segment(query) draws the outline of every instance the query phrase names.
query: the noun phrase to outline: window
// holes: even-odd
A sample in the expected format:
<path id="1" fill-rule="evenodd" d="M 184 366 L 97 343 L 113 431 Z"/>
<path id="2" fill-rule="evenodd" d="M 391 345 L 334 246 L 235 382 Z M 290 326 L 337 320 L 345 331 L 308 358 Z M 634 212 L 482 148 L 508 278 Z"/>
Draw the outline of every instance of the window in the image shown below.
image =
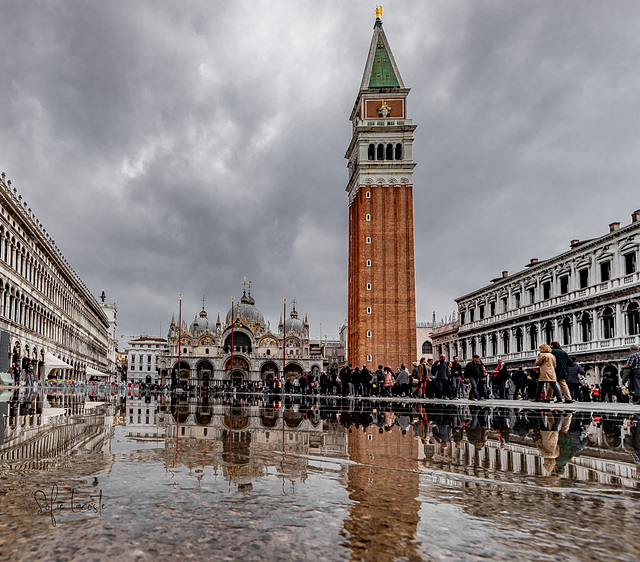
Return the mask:
<path id="1" fill-rule="evenodd" d="M 368 191 L 366 193 L 366 198 L 371 198 L 371 193 L 372 192 Z"/>
<path id="2" fill-rule="evenodd" d="M 528 294 L 529 304 L 534 304 L 535 302 L 535 288 L 533 287 L 528 289 Z"/>
<path id="3" fill-rule="evenodd" d="M 465 324 L 465 313 L 463 310 L 460 314 L 460 323 L 461 325 Z"/>
<path id="4" fill-rule="evenodd" d="M 387 144 L 386 149 L 386 159 L 389 160 L 393 160 L 394 158 L 394 148 L 392 144 Z"/>
<path id="5" fill-rule="evenodd" d="M 490 316 L 494 316 L 496 312 L 496 302 L 494 301 L 490 303 Z"/>
<path id="6" fill-rule="evenodd" d="M 588 287 L 588 273 L 589 273 L 587 268 L 586 268 L 579 270 L 579 283 L 580 289 L 584 289 Z"/>
<path id="7" fill-rule="evenodd" d="M 371 362 L 372 360 L 372 356 L 371 354 L 367 354 L 367 362 Z"/>
<path id="8" fill-rule="evenodd" d="M 604 309 L 602 319 L 603 335 L 604 339 L 610 339 L 615 337 L 614 316 L 613 310 L 610 306 Z"/>
<path id="9" fill-rule="evenodd" d="M 567 275 L 563 275 L 565 276 L 560 277 L 560 294 L 563 295 L 567 294 L 569 291 L 569 276 Z"/>
<path id="10" fill-rule="evenodd" d="M 471 308 L 469 311 L 469 318 L 470 322 L 474 322 L 475 316 L 475 308 Z"/>
<path id="11" fill-rule="evenodd" d="M 371 221 L 371 216 L 370 214 L 366 214 L 365 219 L 367 221 Z"/>
<path id="12" fill-rule="evenodd" d="M 503 297 L 501 300 L 502 312 L 507 312 L 508 308 L 508 301 L 507 297 Z"/>
<path id="13" fill-rule="evenodd" d="M 563 345 L 567 345 L 571 344 L 572 322 L 571 318 L 565 317 L 562 323 L 562 327 Z"/>
<path id="14" fill-rule="evenodd" d="M 151 365 L 148 365 L 147 368 L 148 371 L 151 371 Z"/>
<path id="15" fill-rule="evenodd" d="M 582 342 L 587 342 L 591 341 L 592 328 L 591 319 L 590 315 L 585 312 L 581 317 L 580 321 L 581 325 L 581 330 Z"/>
<path id="16" fill-rule="evenodd" d="M 378 144 L 376 154 L 377 160 L 383 160 L 384 158 L 384 145 L 382 144 Z"/>
<path id="17" fill-rule="evenodd" d="M 147 355 L 147 363 L 150 363 L 151 361 L 151 357 L 152 357 L 151 355 Z"/>
<path id="18" fill-rule="evenodd" d="M 627 321 L 628 335 L 636 335 L 640 334 L 640 306 L 635 301 L 628 306 L 627 311 Z"/>
<path id="19" fill-rule="evenodd" d="M 402 144 L 398 143 L 395 147 L 395 159 L 398 160 L 402 160 Z"/>
<path id="20" fill-rule="evenodd" d="M 479 307 L 479 318 L 482 319 L 484 318 L 485 308 L 484 304 Z"/>
<path id="21" fill-rule="evenodd" d="M 367 314 L 371 314 L 372 313 L 372 309 L 371 307 L 367 307 L 366 310 Z"/>
<path id="22" fill-rule="evenodd" d="M 432 354 L 433 352 L 433 346 L 431 342 L 429 341 L 424 341 L 422 345 L 422 354 Z"/>
<path id="23" fill-rule="evenodd" d="M 531 350 L 535 350 L 538 346 L 537 341 L 537 328 L 535 325 L 531 324 L 529 327 L 530 344 L 530 348 Z"/>
<path id="24" fill-rule="evenodd" d="M 549 281 L 545 281 L 542 286 L 543 290 L 543 299 L 549 299 L 551 296 L 551 282 Z"/>
<path id="25" fill-rule="evenodd" d="M 514 306 L 516 309 L 520 308 L 521 304 L 521 294 L 519 293 L 515 293 L 514 296 Z"/>
<path id="26" fill-rule="evenodd" d="M 625 274 L 628 275 L 636 272 L 636 253 L 635 251 L 624 255 L 625 265 Z"/>
<path id="27" fill-rule="evenodd" d="M 370 330 L 368 331 L 367 332 L 367 337 L 370 338 L 372 337 L 372 331 Z"/>
<path id="28" fill-rule="evenodd" d="M 371 260 L 366 260 L 366 265 L 367 267 L 371 267 Z"/>
<path id="29" fill-rule="evenodd" d="M 366 286 L 366 288 L 367 290 L 371 290 L 371 283 L 367 283 Z"/>
<path id="30" fill-rule="evenodd" d="M 369 144 L 368 149 L 368 160 L 375 160 L 375 145 L 373 144 Z"/>
<path id="31" fill-rule="evenodd" d="M 508 331 L 504 331 L 502 335 L 503 345 L 503 353 L 505 354 L 509 354 L 510 352 L 510 338 L 509 333 Z"/>
<path id="32" fill-rule="evenodd" d="M 366 244 L 371 244 L 371 237 L 366 237 Z"/>
<path id="33" fill-rule="evenodd" d="M 601 282 L 605 282 L 610 280 L 611 278 L 611 261 L 601 262 L 600 264 Z"/>

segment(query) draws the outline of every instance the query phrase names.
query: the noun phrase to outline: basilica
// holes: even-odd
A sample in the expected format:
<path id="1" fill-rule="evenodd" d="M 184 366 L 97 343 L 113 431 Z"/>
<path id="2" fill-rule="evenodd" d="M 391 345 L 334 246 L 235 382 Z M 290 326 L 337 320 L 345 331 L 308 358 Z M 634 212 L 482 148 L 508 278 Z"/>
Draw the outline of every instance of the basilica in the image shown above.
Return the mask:
<path id="1" fill-rule="evenodd" d="M 222 323 L 219 313 L 215 322 L 210 319 L 204 306 L 189 325 L 185 320 L 179 325 L 173 316 L 169 327 L 167 356 L 159 359 L 160 384 L 170 383 L 171 372 L 175 369 L 179 379 L 179 384 L 207 387 L 213 384 L 232 383 L 236 385 L 261 381 L 266 382 L 282 378 L 282 372 L 287 379 L 296 377 L 304 372 L 311 372 L 317 376 L 322 368 L 322 357 L 314 354 L 309 339 L 309 325 L 307 317 L 300 319 L 294 302 L 288 318 L 280 317 L 277 331 L 273 331 L 270 323 L 266 322 L 262 312 L 258 309 L 249 289 L 248 294 L 246 288 L 240 301 L 233 304 Z"/>

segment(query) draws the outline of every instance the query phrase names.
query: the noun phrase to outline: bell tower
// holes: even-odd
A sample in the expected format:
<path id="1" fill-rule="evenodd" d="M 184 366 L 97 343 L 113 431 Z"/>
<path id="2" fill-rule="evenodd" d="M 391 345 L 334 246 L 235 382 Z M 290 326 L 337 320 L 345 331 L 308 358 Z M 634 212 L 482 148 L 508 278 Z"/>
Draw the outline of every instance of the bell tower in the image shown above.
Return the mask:
<path id="1" fill-rule="evenodd" d="M 416 358 L 416 326 L 412 188 L 414 163 L 412 157 L 413 132 L 416 127 L 407 116 L 407 97 L 410 91 L 403 82 L 382 26 L 380 8 L 377 12 L 373 35 L 363 77 L 350 119 L 352 123 L 352 138 L 345 155 L 348 161 L 349 179 L 346 189 L 349 202 L 348 327 L 348 361 L 355 366 L 365 364 L 376 369 L 378 364 L 395 368 L 404 362 L 408 367 Z"/>

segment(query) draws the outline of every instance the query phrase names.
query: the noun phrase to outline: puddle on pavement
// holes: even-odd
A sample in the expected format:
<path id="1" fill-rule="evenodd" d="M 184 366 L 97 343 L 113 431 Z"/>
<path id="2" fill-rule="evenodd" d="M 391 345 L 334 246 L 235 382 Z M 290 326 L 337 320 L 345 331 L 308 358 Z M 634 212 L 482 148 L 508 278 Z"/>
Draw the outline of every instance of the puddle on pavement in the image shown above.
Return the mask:
<path id="1" fill-rule="evenodd" d="M 503 559 L 637 559 L 640 537 L 637 527 L 640 480 L 636 474 L 640 441 L 635 415 L 581 410 L 537 410 L 479 405 L 378 403 L 365 400 L 304 397 L 286 398 L 255 395 L 232 400 L 187 396 L 48 394 L 21 391 L 0 405 L 4 418 L 0 433 L 0 559 L 10 560 L 43 559 L 119 559 L 164 560 L 180 556 L 193 559 L 294 560 L 318 559 L 393 560 L 498 558 Z"/>

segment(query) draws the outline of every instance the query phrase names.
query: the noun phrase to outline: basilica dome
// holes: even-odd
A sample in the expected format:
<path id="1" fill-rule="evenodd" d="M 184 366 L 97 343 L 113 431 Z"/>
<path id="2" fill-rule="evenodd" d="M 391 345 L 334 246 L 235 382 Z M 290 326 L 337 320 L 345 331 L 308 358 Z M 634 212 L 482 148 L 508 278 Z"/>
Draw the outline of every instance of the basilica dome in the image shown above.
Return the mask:
<path id="1" fill-rule="evenodd" d="M 247 326 L 252 324 L 258 326 L 264 326 L 265 323 L 263 314 L 255 305 L 254 299 L 250 296 L 243 295 L 240 302 L 239 302 L 234 305 L 233 316 L 233 321 L 238 321 Z M 226 325 L 229 326 L 232 321 L 232 311 L 230 308 L 226 316 Z"/>
<path id="2" fill-rule="evenodd" d="M 298 318 L 298 314 L 295 308 L 290 312 L 290 318 L 285 321 L 285 329 L 287 333 L 296 332 L 302 333 L 304 328 L 303 321 Z"/>

